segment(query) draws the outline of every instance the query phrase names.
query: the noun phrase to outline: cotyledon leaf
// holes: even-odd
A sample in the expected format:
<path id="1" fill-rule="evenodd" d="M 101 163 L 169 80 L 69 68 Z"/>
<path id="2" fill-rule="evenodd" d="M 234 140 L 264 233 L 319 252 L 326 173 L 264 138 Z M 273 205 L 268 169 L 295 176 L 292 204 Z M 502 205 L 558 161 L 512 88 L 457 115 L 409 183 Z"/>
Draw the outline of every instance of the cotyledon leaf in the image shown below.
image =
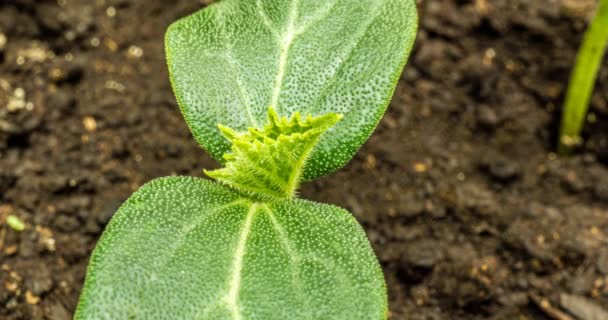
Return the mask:
<path id="1" fill-rule="evenodd" d="M 224 0 L 174 23 L 166 33 L 166 50 L 168 64 L 174 90 L 182 112 L 196 140 L 214 157 L 222 161 L 222 157 L 230 148 L 230 144 L 217 129 L 218 123 L 243 132 L 252 127 L 259 128 L 265 121 L 267 107 L 273 107 L 280 116 L 290 116 L 297 111 L 315 116 L 329 113 L 344 114 L 344 119 L 324 134 L 312 152 L 303 174 L 303 179 L 311 179 L 333 172 L 348 162 L 377 125 L 389 102 L 413 43 L 417 25 L 417 15 L 414 0 Z"/>
<path id="2" fill-rule="evenodd" d="M 220 184 L 197 178 L 171 177 L 154 180 L 145 185 L 123 204 L 108 226 L 92 255 L 85 284 L 75 319 L 220 319 L 237 320 L 260 319 L 267 320 L 332 319 L 341 320 L 364 319 L 377 320 L 386 319 L 387 306 L 385 285 L 380 267 L 363 231 L 351 214 L 339 208 L 303 200 L 288 200 L 265 203 L 252 201 Z"/>

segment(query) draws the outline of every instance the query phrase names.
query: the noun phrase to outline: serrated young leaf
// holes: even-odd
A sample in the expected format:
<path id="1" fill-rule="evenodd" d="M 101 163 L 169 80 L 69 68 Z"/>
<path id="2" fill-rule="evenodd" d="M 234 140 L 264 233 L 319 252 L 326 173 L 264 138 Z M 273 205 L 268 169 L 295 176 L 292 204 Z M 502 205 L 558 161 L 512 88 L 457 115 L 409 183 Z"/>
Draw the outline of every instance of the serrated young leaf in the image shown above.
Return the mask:
<path id="1" fill-rule="evenodd" d="M 250 127 L 259 127 L 265 119 L 268 106 L 274 107 L 281 116 L 289 116 L 298 111 L 304 114 L 320 115 L 329 113 L 344 114 L 344 119 L 337 124 L 329 134 L 324 135 L 313 150 L 302 177 L 308 180 L 333 172 L 348 162 L 377 125 L 387 106 L 408 56 L 416 33 L 417 17 L 414 0 L 224 0 L 172 24 L 166 35 L 167 60 L 174 90 L 182 112 L 196 140 L 214 157 L 220 160 L 231 147 L 217 129 L 217 124 L 223 124 L 242 133 Z"/>
<path id="2" fill-rule="evenodd" d="M 300 200 L 288 200 L 265 203 L 250 200 L 222 185 L 201 179 L 181 177 L 169 177 L 155 180 L 143 186 L 121 207 L 106 229 L 92 256 L 75 319 L 165 319 L 246 320 L 250 319 L 279 320 L 321 319 L 342 320 L 385 320 L 387 311 L 386 290 L 381 270 L 363 231 L 351 214 L 337 207 Z"/>
<path id="3" fill-rule="evenodd" d="M 307 116 L 304 120 L 297 111 L 291 118 L 279 117 L 274 108 L 269 108 L 267 124 L 261 129 L 251 128 L 243 133 L 238 133 L 227 127 L 220 125 L 220 130 L 232 145 L 231 151 L 223 156 L 226 161 L 225 168 L 204 172 L 209 176 L 251 196 L 263 200 L 273 200 L 293 197 L 300 183 L 301 175 L 310 153 L 320 137 L 343 117 L 332 113 L 317 117 Z"/>

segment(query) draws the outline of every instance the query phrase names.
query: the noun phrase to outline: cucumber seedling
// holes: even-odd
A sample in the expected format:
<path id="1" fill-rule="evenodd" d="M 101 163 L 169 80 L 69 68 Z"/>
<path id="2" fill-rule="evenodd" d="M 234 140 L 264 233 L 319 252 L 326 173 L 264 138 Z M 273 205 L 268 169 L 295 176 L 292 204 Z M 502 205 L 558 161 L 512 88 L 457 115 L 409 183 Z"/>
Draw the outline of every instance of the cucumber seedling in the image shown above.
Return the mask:
<path id="1" fill-rule="evenodd" d="M 565 104 L 563 108 L 561 126 L 559 138 L 559 152 L 563 154 L 567 153 L 582 142 L 580 135 L 586 119 L 591 96 L 593 92 L 594 86 L 608 42 L 608 0 L 600 0 L 596 15 L 585 34 L 577 56 L 576 64 L 572 73 L 566 96 Z"/>
<path id="2" fill-rule="evenodd" d="M 416 34 L 417 18 L 414 0 L 223 0 L 174 23 L 166 34 L 166 51 L 171 81 L 182 113 L 195 138 L 203 148 L 224 164 L 224 168 L 205 172 L 217 182 L 191 177 L 167 177 L 154 180 L 141 187 L 118 209 L 92 253 L 84 287 L 76 313 L 75 319 L 283 319 L 387 319 L 387 295 L 382 271 L 362 228 L 350 213 L 338 207 L 299 199 L 296 194 L 300 183 L 335 171 L 347 163 L 377 125 L 389 102 L 411 49 Z"/>

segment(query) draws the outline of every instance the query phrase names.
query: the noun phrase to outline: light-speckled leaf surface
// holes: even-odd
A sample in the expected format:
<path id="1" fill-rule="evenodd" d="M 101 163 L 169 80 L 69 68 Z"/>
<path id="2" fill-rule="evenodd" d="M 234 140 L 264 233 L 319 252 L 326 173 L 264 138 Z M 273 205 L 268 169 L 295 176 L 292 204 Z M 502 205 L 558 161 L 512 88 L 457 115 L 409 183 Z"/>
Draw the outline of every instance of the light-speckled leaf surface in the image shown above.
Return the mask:
<path id="1" fill-rule="evenodd" d="M 142 187 L 121 207 L 107 228 L 92 256 L 84 289 L 75 319 L 169 319 L 296 320 L 301 319 L 380 320 L 386 318 L 386 292 L 381 270 L 362 229 L 351 215 L 343 209 L 302 200 L 288 200 L 269 203 L 254 203 L 225 187 L 203 179 L 179 177 L 157 179 Z"/>
<path id="2" fill-rule="evenodd" d="M 230 149 L 230 144 L 217 129 L 218 123 L 243 131 L 250 127 L 262 127 L 268 107 L 274 107 L 281 116 L 289 116 L 298 110 L 302 114 L 323 115 L 331 112 L 344 115 L 344 119 L 324 135 L 313 151 L 305 169 L 304 178 L 311 179 L 333 172 L 348 162 L 374 129 L 385 111 L 407 58 L 415 36 L 417 21 L 414 0 L 223 0 L 173 24 L 166 34 L 166 47 L 168 63 L 174 89 L 182 111 L 194 136 L 201 145 L 217 159 Z"/>

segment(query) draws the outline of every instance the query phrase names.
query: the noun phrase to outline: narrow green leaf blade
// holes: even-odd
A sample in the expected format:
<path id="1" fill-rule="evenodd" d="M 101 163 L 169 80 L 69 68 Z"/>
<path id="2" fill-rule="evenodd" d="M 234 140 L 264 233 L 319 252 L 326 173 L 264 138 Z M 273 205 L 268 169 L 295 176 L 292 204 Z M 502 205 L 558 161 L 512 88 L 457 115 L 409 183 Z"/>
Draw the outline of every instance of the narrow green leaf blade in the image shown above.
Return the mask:
<path id="1" fill-rule="evenodd" d="M 349 213 L 337 207 L 300 200 L 291 200 L 269 203 L 254 203 L 221 185 L 201 179 L 174 177 L 155 180 L 141 188 L 118 211 L 99 242 L 92 256 L 85 285 L 75 319 L 262 319 L 267 320 L 282 319 L 368 319 L 378 320 L 386 318 L 386 291 L 381 270 L 362 229 Z"/>
<path id="2" fill-rule="evenodd" d="M 344 114 L 344 119 L 324 135 L 313 151 L 304 173 L 304 179 L 312 179 L 334 171 L 348 162 L 377 125 L 387 106 L 408 56 L 416 33 L 417 17 L 414 0 L 224 0 L 175 23 L 169 29 L 166 36 L 167 61 L 175 93 L 185 118 L 196 140 L 218 160 L 231 148 L 229 142 L 222 137 L 216 127 L 219 123 L 243 132 L 250 127 L 260 128 L 264 122 L 268 106 L 275 108 L 280 115 L 288 117 L 297 111 L 303 114 L 320 115 L 330 113 Z"/>

